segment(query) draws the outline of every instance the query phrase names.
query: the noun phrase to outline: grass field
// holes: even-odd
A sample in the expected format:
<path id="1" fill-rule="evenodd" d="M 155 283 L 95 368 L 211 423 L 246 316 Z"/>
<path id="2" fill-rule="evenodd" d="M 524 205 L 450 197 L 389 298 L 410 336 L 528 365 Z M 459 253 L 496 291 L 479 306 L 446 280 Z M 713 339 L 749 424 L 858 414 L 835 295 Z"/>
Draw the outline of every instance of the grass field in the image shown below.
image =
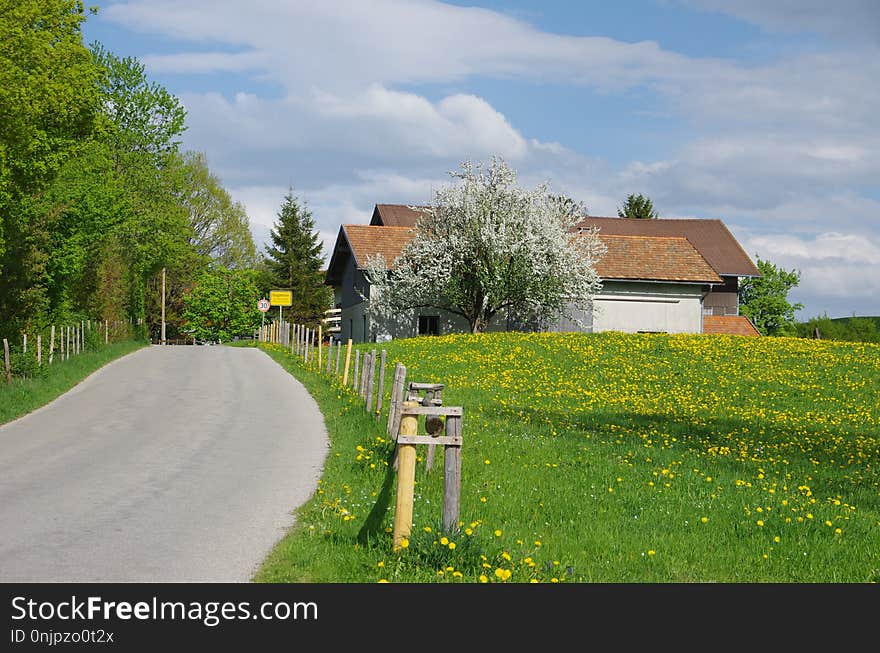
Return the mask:
<path id="1" fill-rule="evenodd" d="M 13 378 L 11 385 L 6 383 L 4 378 L 0 376 L 0 424 L 14 420 L 50 402 L 73 387 L 96 370 L 115 359 L 149 344 L 145 341 L 125 340 L 100 346 L 93 350 L 88 350 L 63 362 L 59 360 L 50 365 L 44 364 L 39 374 L 32 378 Z"/>
<path id="2" fill-rule="evenodd" d="M 306 384 L 323 409 L 333 443 L 317 494 L 298 511 L 298 524 L 272 552 L 255 581 L 370 582 L 880 582 L 880 346 L 786 338 L 605 334 L 517 334 L 457 335 L 386 342 L 390 369 L 398 359 L 408 367 L 408 380 L 445 383 L 444 404 L 465 407 L 461 533 L 438 533 L 442 496 L 442 453 L 430 475 L 418 464 L 413 534 L 407 548 L 392 552 L 390 535 L 395 487 L 388 464 L 392 448 L 384 432 L 385 420 L 365 415 L 360 399 L 275 346 L 262 346 Z M 386 406 L 391 381 L 386 375 Z"/>

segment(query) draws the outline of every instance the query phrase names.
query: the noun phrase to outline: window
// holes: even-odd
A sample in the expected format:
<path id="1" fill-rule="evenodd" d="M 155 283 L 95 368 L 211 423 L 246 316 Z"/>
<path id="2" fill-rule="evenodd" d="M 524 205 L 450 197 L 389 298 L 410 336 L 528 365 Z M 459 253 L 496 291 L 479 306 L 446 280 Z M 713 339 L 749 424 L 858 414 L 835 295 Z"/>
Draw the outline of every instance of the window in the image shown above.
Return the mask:
<path id="1" fill-rule="evenodd" d="M 425 316 L 423 315 L 418 317 L 418 335 L 439 335 L 439 316 Z"/>

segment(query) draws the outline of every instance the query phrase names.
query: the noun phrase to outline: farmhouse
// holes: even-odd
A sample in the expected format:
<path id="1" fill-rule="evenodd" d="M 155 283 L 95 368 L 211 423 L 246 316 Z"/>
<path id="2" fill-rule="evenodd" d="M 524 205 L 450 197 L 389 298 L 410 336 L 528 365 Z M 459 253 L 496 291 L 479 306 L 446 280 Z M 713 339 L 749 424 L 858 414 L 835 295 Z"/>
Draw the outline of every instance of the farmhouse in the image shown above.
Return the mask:
<path id="1" fill-rule="evenodd" d="M 581 231 L 595 226 L 608 251 L 597 267 L 603 286 L 590 311 L 578 316 L 578 321 L 564 320 L 549 327 L 550 331 L 615 331 L 634 332 L 759 334 L 750 321 L 739 314 L 738 291 L 740 278 L 760 276 L 760 272 L 721 220 L 667 219 L 642 220 L 589 216 L 578 227 Z M 438 309 L 424 308 L 399 324 L 372 324 L 363 297 L 369 297 L 369 283 L 364 272 L 368 258 L 380 252 L 390 266 L 408 242 L 416 236 L 417 207 L 391 204 L 376 204 L 369 225 L 347 224 L 341 225 L 325 278 L 334 290 L 335 306 L 341 309 L 341 337 L 356 342 L 467 331 L 465 319 Z M 537 326 L 517 323 L 512 316 L 498 315 L 488 330 L 533 330 Z"/>

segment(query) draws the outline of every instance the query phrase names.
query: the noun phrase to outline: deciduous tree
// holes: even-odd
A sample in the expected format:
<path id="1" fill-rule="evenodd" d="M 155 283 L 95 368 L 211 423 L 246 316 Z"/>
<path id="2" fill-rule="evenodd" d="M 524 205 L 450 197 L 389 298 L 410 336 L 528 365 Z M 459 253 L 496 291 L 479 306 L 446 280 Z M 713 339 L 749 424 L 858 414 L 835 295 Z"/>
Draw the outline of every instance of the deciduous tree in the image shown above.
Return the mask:
<path id="1" fill-rule="evenodd" d="M 457 172 L 450 173 L 456 183 L 437 191 L 430 207 L 424 209 L 416 227 L 416 237 L 407 244 L 389 271 L 381 254 L 368 260 L 370 312 L 380 321 L 396 313 L 422 307 L 435 307 L 464 317 L 473 333 L 485 331 L 493 317 L 508 310 L 520 320 L 547 323 L 566 315 L 574 318 L 578 309 L 586 308 L 602 285 L 594 267 L 606 250 L 594 231 L 578 233 L 574 227 L 584 216 L 569 199 L 549 194 L 546 183 L 528 191 L 517 186 L 516 172 L 502 159 L 494 156 L 487 165 L 465 161 Z"/>
<path id="2" fill-rule="evenodd" d="M 232 270 L 219 266 L 211 266 L 198 278 L 194 287 L 184 295 L 181 331 L 200 340 L 214 342 L 231 340 L 235 337 L 251 335 L 261 322 L 262 315 L 257 306 L 260 294 L 255 282 L 253 272 L 248 270 Z"/>
<path id="3" fill-rule="evenodd" d="M 804 306 L 798 302 L 793 304 L 788 301 L 788 292 L 799 284 L 800 278 L 800 271 L 792 270 L 788 271 L 756 256 L 757 266 L 763 276 L 745 279 L 740 285 L 739 294 L 740 312 L 749 318 L 763 335 L 785 335 L 793 332 L 795 321 L 795 312 Z"/>

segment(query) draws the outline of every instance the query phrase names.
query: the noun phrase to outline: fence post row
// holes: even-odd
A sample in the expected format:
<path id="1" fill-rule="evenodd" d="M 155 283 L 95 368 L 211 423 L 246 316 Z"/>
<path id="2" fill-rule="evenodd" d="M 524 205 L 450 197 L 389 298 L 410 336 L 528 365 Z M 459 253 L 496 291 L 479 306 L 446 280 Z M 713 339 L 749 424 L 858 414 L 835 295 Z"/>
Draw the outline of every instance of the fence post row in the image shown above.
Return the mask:
<path id="1" fill-rule="evenodd" d="M 396 551 L 411 534 L 413 514 L 416 455 L 416 445 L 427 444 L 426 471 L 433 469 L 436 447 L 444 446 L 444 476 L 442 510 L 443 531 L 453 533 L 459 530 L 461 490 L 463 408 L 459 407 L 443 407 L 441 396 L 444 384 L 406 382 L 406 366 L 396 362 L 388 406 L 386 430 L 395 447 L 392 466 L 398 473 L 392 543 Z M 342 377 L 338 382 L 347 389 L 351 372 L 351 390 L 357 392 L 364 401 L 367 413 L 375 410 L 377 420 L 382 413 L 387 350 L 363 352 L 355 349 L 353 370 L 351 364 L 353 341 L 348 338 Z M 267 334 L 270 339 L 290 346 L 291 353 L 301 355 L 307 366 L 311 357 L 316 371 L 324 371 L 329 377 L 334 370 L 338 379 L 342 356 L 342 342 L 335 342 L 331 334 L 328 346 L 326 365 L 323 359 L 323 329 L 319 324 L 317 333 L 304 325 L 286 323 L 277 325 Z M 424 416 L 426 434 L 420 435 L 418 430 L 419 416 Z M 8 369 L 8 345 L 4 342 Z M 316 355 L 310 351 L 313 345 L 317 347 Z M 334 346 L 336 350 L 335 369 L 333 356 Z"/>

